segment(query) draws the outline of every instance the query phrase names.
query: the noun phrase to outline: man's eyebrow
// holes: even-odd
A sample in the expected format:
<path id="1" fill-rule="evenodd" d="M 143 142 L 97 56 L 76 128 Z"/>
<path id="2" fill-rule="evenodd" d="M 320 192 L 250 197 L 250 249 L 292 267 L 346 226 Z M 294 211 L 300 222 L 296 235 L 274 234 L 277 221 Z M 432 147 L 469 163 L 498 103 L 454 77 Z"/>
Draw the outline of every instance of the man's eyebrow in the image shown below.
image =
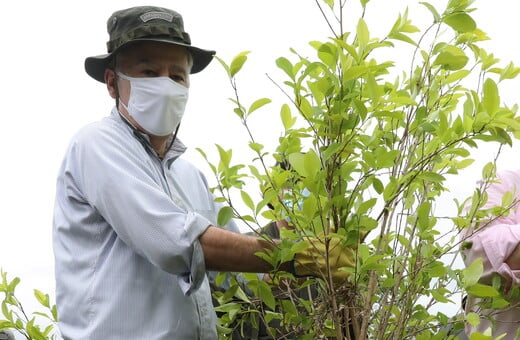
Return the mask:
<path id="1" fill-rule="evenodd" d="M 188 68 L 176 63 L 173 64 L 169 66 L 170 71 L 174 71 L 184 74 L 182 75 L 187 75 L 188 73 Z M 138 60 L 137 59 L 136 65 L 141 66 L 154 66 L 159 65 L 148 58 L 144 57 Z"/>
<path id="2" fill-rule="evenodd" d="M 170 68 L 171 70 L 179 72 L 183 74 L 183 75 L 187 75 L 188 73 L 187 67 L 184 67 L 178 64 L 172 64 Z"/>

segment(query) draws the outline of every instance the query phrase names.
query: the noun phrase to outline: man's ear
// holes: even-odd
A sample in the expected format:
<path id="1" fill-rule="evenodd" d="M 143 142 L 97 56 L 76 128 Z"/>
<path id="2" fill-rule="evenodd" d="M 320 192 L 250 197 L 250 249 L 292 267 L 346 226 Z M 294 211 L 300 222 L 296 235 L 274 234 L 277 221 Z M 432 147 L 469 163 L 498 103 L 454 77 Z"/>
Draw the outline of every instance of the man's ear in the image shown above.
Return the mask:
<path id="1" fill-rule="evenodd" d="M 111 97 L 115 99 L 117 96 L 117 78 L 115 73 L 114 70 L 107 68 L 104 73 L 104 78 L 107 88 L 108 91 Z"/>

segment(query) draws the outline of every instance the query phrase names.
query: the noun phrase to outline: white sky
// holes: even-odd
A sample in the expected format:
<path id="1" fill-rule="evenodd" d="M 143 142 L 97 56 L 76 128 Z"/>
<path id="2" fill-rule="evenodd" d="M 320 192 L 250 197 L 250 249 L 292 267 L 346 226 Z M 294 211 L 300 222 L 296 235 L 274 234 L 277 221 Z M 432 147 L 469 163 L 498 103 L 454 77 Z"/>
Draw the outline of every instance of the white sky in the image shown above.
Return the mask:
<path id="1" fill-rule="evenodd" d="M 53 295 L 54 283 L 51 232 L 55 179 L 65 149 L 72 134 L 86 123 L 100 119 L 108 114 L 113 104 L 104 86 L 87 76 L 83 68 L 84 57 L 105 53 L 106 20 L 113 11 L 135 5 L 150 4 L 173 8 L 181 13 L 195 46 L 217 50 L 218 55 L 228 61 L 240 51 L 251 50 L 249 60 L 239 80 L 244 104 L 261 97 L 280 98 L 280 91 L 265 77 L 266 72 L 281 83 L 284 79 L 273 63 L 278 56 L 292 57 L 288 50 L 308 51 L 307 42 L 311 40 L 325 40 L 329 33 L 313 0 L 274 0 L 254 1 L 232 0 L 182 0 L 159 1 L 112 0 L 108 1 L 22 0 L 3 2 L 0 29 L 3 33 L 0 63 L 3 67 L 2 116 L 3 132 L 0 136 L 3 161 L 0 167 L 0 210 L 2 218 L 0 225 L 0 266 L 12 278 L 18 275 L 22 280 L 17 293 L 30 312 L 35 308 L 32 289 L 37 288 Z M 191 79 L 190 99 L 179 136 L 190 149 L 187 156 L 211 178 L 209 170 L 194 148 L 201 147 L 214 161 L 217 157 L 214 144 L 218 143 L 226 148 L 236 148 L 236 162 L 249 163 L 252 157 L 241 153 L 247 141 L 227 99 L 233 95 L 220 63 L 214 61 L 206 70 Z M 473 15 L 479 26 L 493 39 L 485 46 L 505 63 L 511 60 L 520 65 L 516 26 L 520 6 L 516 0 L 477 0 L 474 5 L 479 9 Z M 420 27 L 431 20 L 425 9 L 412 0 L 373 0 L 369 3 L 367 19 L 372 36 L 381 37 L 389 30 L 400 11 L 410 4 L 409 18 Z M 279 104 L 257 113 L 254 129 L 255 137 L 265 145 L 273 145 L 283 129 L 278 122 Z M 515 102 L 519 80 L 513 80 L 501 89 L 502 101 L 511 104 Z M 476 178 L 470 176 L 454 185 L 454 190 L 472 190 Z M 501 164 L 510 169 L 518 168 L 513 150 L 508 150 Z M 484 162 L 492 159 L 492 153 L 481 152 L 479 156 Z M 447 1 L 431 0 L 440 10 Z M 359 1 L 346 1 L 355 5 Z"/>

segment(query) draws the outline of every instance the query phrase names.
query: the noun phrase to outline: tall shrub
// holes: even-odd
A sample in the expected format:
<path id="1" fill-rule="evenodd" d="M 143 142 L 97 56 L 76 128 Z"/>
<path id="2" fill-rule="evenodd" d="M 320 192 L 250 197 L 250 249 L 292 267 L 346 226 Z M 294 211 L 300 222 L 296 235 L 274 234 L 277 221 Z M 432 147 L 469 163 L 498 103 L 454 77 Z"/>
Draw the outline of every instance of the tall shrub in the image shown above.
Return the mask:
<path id="1" fill-rule="evenodd" d="M 467 197 L 459 197 L 452 202 L 452 211 L 437 211 L 448 190 L 447 179 L 461 176 L 473 163 L 472 153 L 481 145 L 491 143 L 499 152 L 501 145 L 511 145 L 520 130 L 517 108 L 500 103 L 499 86 L 502 81 L 515 78 L 520 70 L 511 63 L 503 65 L 495 56 L 479 45 L 488 38 L 471 16 L 473 0 L 451 0 L 441 9 L 428 2 L 420 2 L 431 14 L 430 24 L 422 28 L 414 24 L 405 8 L 384 37 L 373 37 L 365 18 L 368 0 L 360 0 L 361 10 L 357 22 L 345 22 L 345 13 L 353 10 L 354 5 L 347 1 L 317 0 L 317 12 L 330 25 L 331 37 L 309 43 L 315 52 L 314 57 L 304 58 L 295 50 L 290 56 L 277 58 L 276 65 L 285 73 L 285 79 L 273 80 L 289 100 L 279 108 L 281 136 L 275 150 L 268 150 L 254 134 L 249 118 L 270 109 L 271 99 L 264 97 L 245 104 L 239 96 L 240 72 L 246 63 L 248 52 L 240 53 L 228 63 L 219 59 L 229 78 L 234 92 L 234 112 L 250 136 L 251 162 L 234 162 L 232 149 L 217 144 L 219 159 L 214 161 L 201 150 L 216 178 L 215 193 L 228 205 L 218 214 L 221 225 L 232 218 L 239 219 L 254 230 L 263 225 L 264 221 L 289 218 L 295 229 L 282 231 L 282 241 L 271 255 L 261 255 L 276 266 L 285 261 L 311 236 L 320 238 L 327 248 L 330 238 L 340 238 L 345 246 L 355 249 L 357 267 L 343 269 L 351 272 L 348 281 L 334 282 L 326 271 L 322 278 L 296 279 L 289 274 L 274 271 L 268 281 L 249 274 L 233 278 L 229 291 L 215 293 L 220 315 L 220 333 L 222 338 L 245 323 L 282 324 L 270 330 L 276 338 L 299 334 L 302 339 L 334 338 L 339 339 L 445 339 L 463 328 L 463 315 L 443 312 L 435 306 L 446 304 L 458 306 L 460 296 L 468 293 L 485 296 L 489 292 L 478 283 L 480 266 L 476 265 L 466 269 L 452 268 L 453 259 L 460 247 L 459 232 L 476 219 L 486 196 L 475 190 L 473 210 L 466 214 L 463 209 Z M 320 290 L 317 298 L 303 299 L 296 293 L 307 287 Z M 494 159 L 481 170 L 485 182 L 495 175 Z M 398 49 L 409 50 L 400 60 L 386 59 Z M 303 202 L 300 211 L 284 203 L 288 199 Z M 272 165 L 277 161 L 291 164 L 288 170 Z M 263 192 L 262 199 L 255 200 L 253 192 Z M 300 195 L 304 188 L 310 194 Z"/>

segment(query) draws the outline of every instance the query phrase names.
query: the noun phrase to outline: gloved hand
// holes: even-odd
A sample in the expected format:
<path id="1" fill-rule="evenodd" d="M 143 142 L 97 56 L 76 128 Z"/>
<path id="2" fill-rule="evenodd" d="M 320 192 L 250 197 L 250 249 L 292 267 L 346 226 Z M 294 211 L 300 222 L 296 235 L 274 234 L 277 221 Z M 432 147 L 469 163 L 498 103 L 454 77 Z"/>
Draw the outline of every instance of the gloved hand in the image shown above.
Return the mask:
<path id="1" fill-rule="evenodd" d="M 312 238 L 308 238 L 302 242 L 307 242 L 307 247 L 297 252 L 292 261 L 292 274 L 298 277 L 311 276 L 327 279 L 327 265 L 330 269 L 332 278 L 335 282 L 345 280 L 350 276 L 350 272 L 338 269 L 342 267 L 355 267 L 354 248 L 343 246 L 339 239 L 335 238 L 328 239 L 328 262 L 326 252 L 325 239 Z"/>

